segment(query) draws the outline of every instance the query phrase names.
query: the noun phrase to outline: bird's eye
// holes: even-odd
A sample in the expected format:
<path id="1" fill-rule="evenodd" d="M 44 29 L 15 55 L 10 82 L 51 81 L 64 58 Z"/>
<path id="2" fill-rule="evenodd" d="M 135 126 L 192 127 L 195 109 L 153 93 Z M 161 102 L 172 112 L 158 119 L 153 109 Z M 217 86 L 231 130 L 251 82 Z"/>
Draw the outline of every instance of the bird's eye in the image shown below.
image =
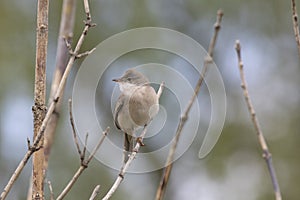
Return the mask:
<path id="1" fill-rule="evenodd" d="M 128 77 L 127 80 L 130 81 L 133 79 L 130 77 Z"/>

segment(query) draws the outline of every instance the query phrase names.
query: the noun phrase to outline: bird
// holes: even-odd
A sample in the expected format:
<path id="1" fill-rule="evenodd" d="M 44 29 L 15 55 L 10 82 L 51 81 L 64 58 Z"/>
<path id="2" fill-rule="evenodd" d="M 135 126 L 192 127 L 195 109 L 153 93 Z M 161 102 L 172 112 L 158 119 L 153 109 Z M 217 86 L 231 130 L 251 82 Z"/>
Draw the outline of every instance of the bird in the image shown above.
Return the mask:
<path id="1" fill-rule="evenodd" d="M 141 73 L 134 69 L 129 69 L 119 78 L 111 80 L 118 83 L 121 93 L 115 105 L 114 113 L 113 114 L 115 126 L 124 133 L 124 140 L 123 161 L 124 165 L 128 159 L 134 148 L 135 143 L 136 131 L 141 128 L 147 126 L 148 124 L 159 111 L 159 102 L 157 94 L 154 89 L 150 84 L 148 78 Z"/>

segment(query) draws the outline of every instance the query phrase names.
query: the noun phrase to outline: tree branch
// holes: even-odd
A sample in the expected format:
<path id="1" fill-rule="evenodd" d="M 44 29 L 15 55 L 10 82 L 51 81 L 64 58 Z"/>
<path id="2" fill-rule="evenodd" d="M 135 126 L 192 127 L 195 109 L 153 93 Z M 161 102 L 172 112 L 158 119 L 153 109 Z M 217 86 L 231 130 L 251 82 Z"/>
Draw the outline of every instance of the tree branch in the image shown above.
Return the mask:
<path id="1" fill-rule="evenodd" d="M 273 186 L 276 199 L 277 200 L 282 200 L 279 184 L 277 179 L 275 170 L 273 165 L 271 153 L 270 153 L 265 139 L 258 120 L 253 106 L 250 98 L 248 90 L 244 73 L 243 68 L 243 64 L 241 56 L 241 48 L 240 43 L 237 39 L 235 47 L 237 53 L 239 72 L 240 70 L 241 84 L 241 88 L 242 88 L 245 99 L 249 113 L 257 135 L 259 143 L 263 152 L 263 157 L 265 160 L 268 167 L 269 172 L 271 176 Z"/>
<path id="2" fill-rule="evenodd" d="M 295 0 L 291 0 L 292 14 L 293 26 L 296 42 L 297 43 L 299 58 L 300 56 L 300 39 L 299 32 L 298 17 L 296 6 Z"/>
<path id="3" fill-rule="evenodd" d="M 211 39 L 210 44 L 208 50 L 208 54 L 204 62 L 204 63 L 200 77 L 198 81 L 194 90 L 194 93 L 189 102 L 183 114 L 181 115 L 179 124 L 178 124 L 176 132 L 175 139 L 172 144 L 171 148 L 169 152 L 163 173 L 157 190 L 155 200 L 162 200 L 168 183 L 173 164 L 172 163 L 179 139 L 186 121 L 187 121 L 189 112 L 199 92 L 205 76 L 208 69 L 209 64 L 213 62 L 213 53 L 217 38 L 219 31 L 221 27 L 221 24 L 223 13 L 220 9 L 217 13 L 217 18 L 216 22 L 214 26 L 214 33 Z"/>
<path id="4" fill-rule="evenodd" d="M 69 57 L 69 53 L 68 49 L 65 44 L 64 38 L 71 42 L 73 36 L 73 32 L 75 19 L 76 0 L 64 0 L 63 3 L 61 17 L 59 35 L 57 46 L 56 59 L 56 66 L 51 86 L 50 96 L 48 102 L 51 102 L 53 99 L 63 75 L 66 68 L 68 59 Z M 56 105 L 52 114 L 49 120 L 46 130 L 45 129 L 44 148 L 45 159 L 44 166 L 44 170 L 46 174 L 48 168 L 49 158 L 52 145 L 54 140 L 57 124 L 59 117 L 61 106 L 61 101 Z M 63 97 L 63 91 L 61 95 Z M 63 90 L 64 92 L 64 87 Z"/>
<path id="5" fill-rule="evenodd" d="M 72 129 L 73 136 L 75 145 L 76 145 L 76 148 L 80 157 L 81 162 L 84 158 L 82 157 L 82 153 L 80 147 L 77 137 L 75 126 L 74 119 L 73 120 L 72 105 L 72 101 L 73 100 L 69 99 L 69 112 L 70 122 Z"/>
<path id="6" fill-rule="evenodd" d="M 147 131 L 147 126 L 145 126 L 143 130 L 141 135 L 140 136 L 137 140 L 136 146 L 134 147 L 133 151 L 130 155 L 129 158 L 125 164 L 121 169 L 119 174 L 114 183 L 110 189 L 107 193 L 102 199 L 103 200 L 107 200 L 113 195 L 116 190 L 120 185 L 124 178 L 126 172 L 132 162 L 136 156 L 136 155 L 138 152 L 143 143 L 142 143 Z"/>
<path id="7" fill-rule="evenodd" d="M 70 121 L 72 129 L 74 141 L 75 144 L 80 158 L 81 164 L 81 165 L 76 172 L 65 188 L 63 190 L 56 200 L 60 200 L 64 198 L 71 189 L 79 177 L 82 173 L 88 166 L 88 165 L 100 147 L 104 140 L 107 135 L 110 128 L 108 127 L 107 127 L 98 143 L 94 148 L 91 153 L 89 157 L 85 160 L 85 154 L 87 143 L 87 135 L 86 137 L 83 149 L 83 151 L 81 151 L 78 141 L 77 136 L 76 130 L 74 124 L 72 110 L 72 102 L 73 101 L 69 100 L 69 109 Z"/>
<path id="8" fill-rule="evenodd" d="M 50 195 L 50 200 L 54 200 L 54 195 L 52 185 L 50 181 L 47 181 L 48 187 L 49 187 Z"/>
<path id="9" fill-rule="evenodd" d="M 100 189 L 100 185 L 97 185 L 94 189 L 92 194 L 89 199 L 90 200 L 95 200 L 97 196 L 99 193 Z"/>
<path id="10" fill-rule="evenodd" d="M 41 140 L 43 136 L 47 125 L 54 111 L 57 104 L 60 100 L 62 96 L 63 90 L 68 76 L 75 61 L 76 57 L 79 53 L 79 51 L 88 32 L 90 28 L 96 26 L 92 22 L 90 17 L 85 21 L 85 25 L 81 35 L 76 45 L 74 52 L 70 57 L 66 68 L 64 73 L 51 102 L 49 105 L 47 112 L 37 133 L 32 145 L 31 146 L 26 153 L 11 177 L 0 196 L 0 200 L 4 200 L 9 192 L 14 183 L 22 171 L 24 167 L 27 163 L 29 159 L 36 150 L 38 147 Z M 88 6 L 89 8 L 88 1 L 84 0 L 85 7 Z"/>
<path id="11" fill-rule="evenodd" d="M 88 166 L 88 165 L 100 147 L 104 140 L 107 135 L 110 128 L 108 127 L 107 127 L 97 145 L 95 146 L 87 160 L 86 161 L 84 157 L 82 161 L 81 159 L 81 165 L 76 172 L 65 188 L 63 190 L 59 196 L 58 196 L 56 200 L 62 200 L 67 194 L 71 189 L 79 177 L 82 173 Z M 86 146 L 83 147 L 86 148 Z"/>
<path id="12" fill-rule="evenodd" d="M 49 0 L 39 0 L 37 7 L 37 24 L 36 47 L 36 52 L 35 73 L 34 96 L 34 106 L 32 107 L 34 122 L 34 134 L 33 138 L 36 139 L 46 113 L 46 105 L 45 107 L 46 99 L 46 65 L 47 57 L 48 35 L 48 18 Z M 33 154 L 32 189 L 32 199 L 44 199 L 44 175 L 43 171 L 44 159 L 44 149 L 42 148 Z M 43 146 L 43 138 L 36 144 L 41 147 Z"/>

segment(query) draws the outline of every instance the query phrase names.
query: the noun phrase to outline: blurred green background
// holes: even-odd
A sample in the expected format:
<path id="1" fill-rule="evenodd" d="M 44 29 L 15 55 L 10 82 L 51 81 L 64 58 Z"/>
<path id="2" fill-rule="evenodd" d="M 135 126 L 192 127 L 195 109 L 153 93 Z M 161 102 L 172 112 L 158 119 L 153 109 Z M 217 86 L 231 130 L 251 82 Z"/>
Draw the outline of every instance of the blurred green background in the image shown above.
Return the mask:
<path id="1" fill-rule="evenodd" d="M 149 26 L 163 27 L 173 29 L 192 37 L 207 49 L 218 9 L 222 8 L 224 12 L 222 27 L 215 50 L 215 61 L 223 77 L 227 98 L 227 113 L 223 132 L 213 151 L 203 160 L 199 160 L 197 156 L 202 136 L 197 137 L 187 152 L 175 162 L 165 200 L 192 199 L 218 200 L 222 199 L 265 200 L 274 199 L 272 186 L 265 162 L 262 158 L 260 149 L 241 91 L 234 44 L 236 39 L 240 39 L 246 77 L 253 103 L 270 148 L 284 199 L 294 200 L 299 199 L 300 171 L 300 122 L 300 94 L 299 90 L 300 80 L 300 72 L 299 59 L 293 32 L 290 2 L 281 0 L 267 1 L 226 0 L 228 1 L 206 0 L 100 0 L 91 2 L 91 10 L 94 21 L 98 26 L 90 31 L 83 47 L 83 51 L 90 49 L 114 34 L 133 28 Z M 32 138 L 32 115 L 35 50 L 36 10 L 36 1 L 2 0 L 0 10 L 0 86 L 0 189 L 2 190 L 27 148 L 26 137 Z M 52 183 L 55 195 L 60 193 L 80 164 L 74 144 L 68 119 L 67 100 L 72 94 L 72 86 L 78 66 L 78 62 L 68 81 L 55 144 L 50 160 L 50 167 L 47 177 Z M 101 192 L 99 196 L 103 196 L 113 182 L 118 172 L 103 165 L 94 159 L 89 167 L 79 179 L 72 190 L 65 199 L 87 199 L 97 183 L 101 185 Z M 142 174 L 128 174 L 112 199 L 153 199 L 160 177 L 161 171 Z M 50 1 L 49 24 L 49 40 L 47 70 L 47 81 L 49 90 L 55 63 L 55 57 L 61 10 L 61 1 Z M 28 164 L 10 193 L 8 199 L 26 199 L 32 164 Z M 80 34 L 83 26 L 82 22 L 84 18 L 83 3 L 78 0 L 74 37 L 75 41 Z M 206 99 L 209 95 L 204 87 L 199 99 Z M 106 120 L 113 126 L 110 113 Z M 196 76 L 190 78 L 196 82 Z M 296 1 L 300 7 L 300 1 Z M 115 134 L 114 128 L 111 134 Z"/>

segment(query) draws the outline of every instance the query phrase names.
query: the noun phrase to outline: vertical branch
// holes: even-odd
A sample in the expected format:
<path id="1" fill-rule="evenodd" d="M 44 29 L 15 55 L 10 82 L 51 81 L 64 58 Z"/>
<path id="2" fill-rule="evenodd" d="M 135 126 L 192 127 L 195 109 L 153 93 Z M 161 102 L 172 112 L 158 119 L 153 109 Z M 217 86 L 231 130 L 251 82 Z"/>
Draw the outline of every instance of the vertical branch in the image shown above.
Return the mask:
<path id="1" fill-rule="evenodd" d="M 69 52 L 65 43 L 65 39 L 70 40 L 72 39 L 75 19 L 76 0 L 64 0 L 63 3 L 62 9 L 60 26 L 59 35 L 57 46 L 56 61 L 56 67 L 53 78 L 51 87 L 50 96 L 48 102 L 50 102 L 53 98 L 61 80 L 67 65 L 67 63 L 69 56 Z M 52 145 L 55 136 L 55 132 L 60 113 L 61 101 L 57 103 L 54 109 L 54 112 L 52 113 L 48 123 L 48 125 L 45 131 L 44 146 L 45 161 L 44 166 L 45 174 L 48 167 L 49 158 Z"/>
<path id="2" fill-rule="evenodd" d="M 217 14 L 217 18 L 216 22 L 214 26 L 214 33 L 212 38 L 211 39 L 210 44 L 208 50 L 208 55 L 205 60 L 204 63 L 202 71 L 194 90 L 194 93 L 189 102 L 183 114 L 181 115 L 179 123 L 177 127 L 175 138 L 171 146 L 167 159 L 163 173 L 157 190 L 155 200 L 162 200 L 166 189 L 172 168 L 173 165 L 172 162 L 174 158 L 175 153 L 178 142 L 184 126 L 187 120 L 189 112 L 199 92 L 210 63 L 212 63 L 213 53 L 219 31 L 221 27 L 221 23 L 223 14 L 222 10 L 218 10 Z"/>
<path id="3" fill-rule="evenodd" d="M 263 152 L 263 157 L 265 160 L 271 177 L 275 195 L 276 199 L 277 200 L 282 200 L 279 184 L 277 179 L 275 170 L 273 165 L 272 158 L 271 154 L 269 150 L 258 120 L 248 92 L 248 90 L 244 73 L 243 68 L 243 64 L 241 56 L 241 49 L 240 42 L 236 41 L 235 49 L 236 49 L 238 61 L 238 65 L 240 72 L 241 81 L 241 85 L 245 99 L 249 113 L 250 113 L 252 122 L 256 131 L 259 143 Z"/>
<path id="4" fill-rule="evenodd" d="M 34 126 L 34 140 L 37 136 L 40 128 L 44 119 L 46 111 L 45 102 L 46 104 L 46 93 L 45 95 L 46 87 L 46 68 L 48 36 L 48 10 L 49 4 L 48 0 L 39 0 L 37 7 L 37 24 L 36 47 L 36 60 L 35 69 L 34 104 L 33 108 Z M 44 155 L 44 151 L 42 147 L 41 149 L 33 154 L 33 166 L 32 189 L 32 199 L 44 199 L 44 175 L 43 171 Z M 39 141 L 38 146 L 43 146 L 43 140 Z"/>
<path id="5" fill-rule="evenodd" d="M 292 13 L 293 26 L 296 42 L 297 43 L 299 58 L 300 56 L 300 40 L 299 31 L 298 18 L 296 6 L 295 0 L 293 0 L 291 1 Z"/>
<path id="6" fill-rule="evenodd" d="M 95 48 L 90 51 L 86 52 L 82 54 L 79 54 L 80 49 L 88 32 L 90 28 L 91 28 L 97 25 L 92 22 L 91 17 L 85 21 L 83 30 L 77 42 L 76 46 L 69 59 L 67 66 L 55 93 L 49 105 L 46 113 L 44 117 L 32 144 L 31 146 L 29 141 L 28 144 L 28 150 L 25 154 L 23 158 L 18 165 L 16 169 L 13 173 L 8 182 L 4 188 L 0 196 L 0 200 L 4 200 L 7 196 L 13 185 L 17 179 L 27 163 L 29 159 L 35 151 L 39 150 L 41 146 L 39 144 L 44 135 L 45 130 L 47 126 L 51 116 L 55 108 L 61 97 L 66 82 L 69 74 L 71 70 L 76 58 L 92 53 Z M 85 4 L 88 4 L 88 1 L 84 1 Z M 45 6 L 44 9 L 49 7 Z M 46 26 L 41 26 L 44 27 Z"/>

